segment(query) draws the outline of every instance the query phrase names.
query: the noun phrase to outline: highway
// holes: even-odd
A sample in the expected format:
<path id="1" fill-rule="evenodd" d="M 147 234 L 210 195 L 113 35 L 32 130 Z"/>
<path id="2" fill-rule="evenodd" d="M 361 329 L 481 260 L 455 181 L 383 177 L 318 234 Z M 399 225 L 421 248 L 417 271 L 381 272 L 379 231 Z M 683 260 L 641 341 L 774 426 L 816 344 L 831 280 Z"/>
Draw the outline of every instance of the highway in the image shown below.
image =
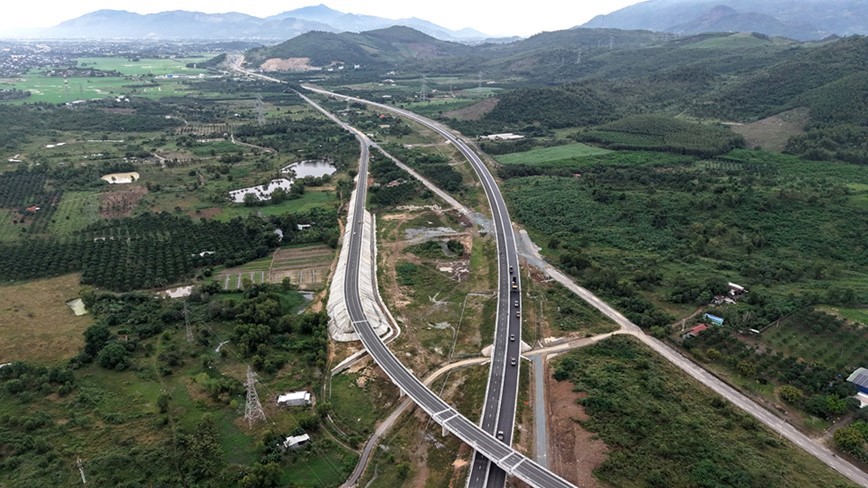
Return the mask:
<path id="1" fill-rule="evenodd" d="M 343 244 L 349 247 L 349 257 L 345 271 L 344 294 L 351 321 L 366 350 L 396 385 L 411 398 L 434 420 L 493 462 L 497 469 L 486 470 L 490 472 L 502 471 L 504 476 L 508 473 L 538 488 L 564 488 L 574 486 L 508 446 L 507 434 L 511 439 L 512 429 L 505 433 L 502 441 L 469 420 L 443 401 L 401 364 L 371 327 L 362 308 L 358 279 L 362 250 L 362 228 L 367 190 L 367 174 L 371 142 L 364 134 L 333 116 L 306 97 L 300 96 L 359 138 L 361 149 L 355 199 L 352 203 L 353 207 L 351 226 L 353 233 L 346 233 L 350 241 Z M 505 350 L 518 360 L 520 340 L 509 341 L 507 336 L 503 345 Z M 516 385 L 519 365 L 509 366 L 507 360 L 502 360 L 499 370 L 513 369 Z M 510 426 L 514 419 L 515 401 L 514 394 L 508 413 Z M 494 428 L 499 427 L 498 421 L 507 415 L 501 414 L 489 424 Z M 516 324 L 519 320 L 506 320 L 506 322 Z M 515 253 L 515 243 L 512 239 L 511 248 Z M 517 260 L 513 265 L 517 274 Z"/>
<path id="2" fill-rule="evenodd" d="M 689 375 L 753 416 L 765 425 L 859 485 L 868 487 L 868 474 L 847 461 L 835 455 L 830 449 L 810 438 L 790 424 L 776 416 L 749 398 L 688 359 L 663 342 L 647 335 L 625 317 L 586 289 L 580 287 L 560 271 L 546 263 L 545 270 L 549 275 L 619 324 L 624 332 L 635 336 Z M 368 343 L 372 340 L 360 334 L 363 343 L 377 362 L 397 385 L 410 395 L 433 419 L 499 466 L 519 478 L 534 486 L 573 486 L 561 478 L 495 440 L 495 446 L 490 443 L 493 438 L 484 435 L 481 430 L 445 404 L 428 389 L 426 395 L 415 397 L 416 387 L 408 391 L 409 383 L 420 382 L 403 368 L 368 325 L 365 329 L 369 330 L 374 342 L 379 342 L 382 349 L 378 349 L 376 355 Z M 333 93 L 312 87 L 304 86 L 308 90 L 327 95 L 331 95 L 360 102 L 398 113 L 442 134 L 460 150 L 470 159 L 479 160 L 478 156 L 443 127 L 414 113 L 370 101 Z M 410 378 L 394 376 L 381 360 L 382 351 Z M 363 134 L 338 120 L 340 124 L 367 142 L 363 143 L 365 156 L 369 142 Z M 245 71 L 234 65 L 233 70 L 252 76 L 280 83 L 277 79 Z M 358 269 L 358 254 L 352 254 L 355 258 L 355 268 Z M 367 158 L 363 167 L 367 172 Z M 362 315 L 359 324 L 366 321 Z M 359 178 L 361 188 L 364 180 Z M 321 108 L 332 119 L 337 120 Z M 351 314 L 362 312 L 351 310 Z M 362 218 L 356 212 L 356 219 Z M 512 405 L 514 417 L 514 399 Z"/>
<path id="3" fill-rule="evenodd" d="M 492 358 L 480 426 L 483 430 L 495 436 L 506 444 L 511 445 L 515 419 L 517 394 L 520 374 L 521 320 L 521 282 L 515 237 L 505 202 L 494 179 L 481 159 L 465 142 L 451 133 L 448 128 L 415 113 L 378 103 L 334 93 L 304 85 L 306 90 L 367 104 L 405 117 L 433 130 L 445 138 L 465 156 L 472 166 L 483 186 L 491 211 L 498 254 L 498 291 L 496 319 Z M 473 488 L 489 487 L 494 488 L 505 486 L 506 473 L 492 464 L 478 451 L 474 456 L 468 480 L 468 487 Z"/>

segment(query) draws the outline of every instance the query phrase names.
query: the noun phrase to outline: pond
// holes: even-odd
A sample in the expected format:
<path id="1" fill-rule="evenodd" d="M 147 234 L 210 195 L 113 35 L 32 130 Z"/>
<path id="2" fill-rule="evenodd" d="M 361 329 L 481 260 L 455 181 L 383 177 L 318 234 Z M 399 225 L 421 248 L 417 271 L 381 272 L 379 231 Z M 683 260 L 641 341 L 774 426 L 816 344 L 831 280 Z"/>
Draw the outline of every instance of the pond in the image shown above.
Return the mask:
<path id="1" fill-rule="evenodd" d="M 331 162 L 324 160 L 308 160 L 291 164 L 285 167 L 281 171 L 281 173 L 286 173 L 293 172 L 296 178 L 313 177 L 321 177 L 325 175 L 330 175 L 336 172 L 336 168 Z"/>

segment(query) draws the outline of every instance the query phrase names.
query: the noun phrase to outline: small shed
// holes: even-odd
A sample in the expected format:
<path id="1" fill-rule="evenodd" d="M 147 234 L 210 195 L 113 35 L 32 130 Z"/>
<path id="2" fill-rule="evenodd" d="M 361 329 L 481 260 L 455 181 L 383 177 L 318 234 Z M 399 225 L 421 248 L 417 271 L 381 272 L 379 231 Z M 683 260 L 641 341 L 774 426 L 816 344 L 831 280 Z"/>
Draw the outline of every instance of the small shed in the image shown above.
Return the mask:
<path id="1" fill-rule="evenodd" d="M 720 317 L 707 313 L 705 313 L 703 317 L 714 325 L 721 326 L 724 324 L 724 319 Z"/>
<path id="2" fill-rule="evenodd" d="M 868 369 L 861 367 L 853 372 L 847 379 L 847 381 L 855 385 L 860 393 L 868 394 Z"/>
<path id="3" fill-rule="evenodd" d="M 284 449 L 296 449 L 301 447 L 307 444 L 310 440 L 310 436 L 306 433 L 298 436 L 288 436 L 282 444 Z"/>
<path id="4" fill-rule="evenodd" d="M 704 331 L 708 329 L 708 324 L 701 323 L 688 330 L 688 332 L 684 334 L 683 338 L 691 337 L 695 337 Z"/>
<path id="5" fill-rule="evenodd" d="M 280 406 L 306 406 L 311 404 L 311 393 L 304 391 L 298 391 L 296 392 L 290 392 L 278 396 L 277 403 Z"/>

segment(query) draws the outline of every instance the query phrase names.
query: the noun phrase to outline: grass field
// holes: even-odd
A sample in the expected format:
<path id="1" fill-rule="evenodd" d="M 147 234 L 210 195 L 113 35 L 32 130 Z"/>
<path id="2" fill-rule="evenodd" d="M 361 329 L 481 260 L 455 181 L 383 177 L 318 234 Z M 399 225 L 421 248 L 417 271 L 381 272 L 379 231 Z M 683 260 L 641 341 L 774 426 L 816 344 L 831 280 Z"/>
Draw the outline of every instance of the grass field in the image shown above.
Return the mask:
<path id="1" fill-rule="evenodd" d="M 78 66 L 106 70 L 114 70 L 126 75 L 167 75 L 171 74 L 186 75 L 196 75 L 207 72 L 206 70 L 191 68 L 184 66 L 189 63 L 201 62 L 207 59 L 206 57 L 188 58 L 144 58 L 137 61 L 132 61 L 126 58 L 114 57 L 100 57 L 98 58 L 78 58 Z"/>
<path id="2" fill-rule="evenodd" d="M 224 208 L 215 218 L 222 221 L 227 221 L 237 216 L 243 217 L 252 214 L 259 214 L 265 216 L 281 215 L 286 213 L 307 211 L 315 207 L 319 207 L 335 205 L 337 202 L 335 195 L 332 191 L 325 191 L 307 190 L 301 198 L 292 200 L 288 200 L 279 204 L 259 207 L 248 207 L 241 205 L 234 205 Z"/>
<path id="3" fill-rule="evenodd" d="M 501 164 L 544 164 L 574 158 L 608 153 L 612 151 L 586 145 L 581 143 L 575 143 L 566 145 L 535 149 L 528 151 L 495 156 Z"/>
<path id="4" fill-rule="evenodd" d="M 844 318 L 851 321 L 858 322 L 864 326 L 868 326 L 868 307 L 857 308 L 835 307 L 822 307 L 823 310 L 835 315 L 839 315 Z"/>
<path id="5" fill-rule="evenodd" d="M 13 210 L 0 208 L 0 242 L 5 242 L 16 241 L 21 234 L 21 226 L 12 222 L 17 218 L 17 212 Z"/>
<path id="6" fill-rule="evenodd" d="M 333 377 L 330 390 L 330 401 L 334 408 L 333 417 L 343 431 L 349 434 L 357 434 L 360 439 L 371 434 L 377 422 L 383 418 L 397 400 L 398 396 L 397 388 L 392 385 L 387 379 L 371 374 L 366 375 L 360 381 L 361 375 L 357 373 L 344 373 Z"/>
<path id="7" fill-rule="evenodd" d="M 70 234 L 83 228 L 99 220 L 99 195 L 95 192 L 84 192 L 68 192 L 64 193 L 57 211 L 56 211 L 48 228 L 52 234 Z"/>
<path id="8" fill-rule="evenodd" d="M 8 80 L 0 84 L 2 88 L 15 88 L 31 92 L 32 96 L 12 103 L 34 103 L 38 102 L 55 103 L 62 103 L 84 99 L 97 99 L 120 95 L 129 95 L 133 94 L 148 98 L 158 98 L 168 96 L 183 96 L 189 92 L 189 88 L 177 80 L 159 79 L 156 86 L 132 88 L 130 86 L 143 84 L 143 81 L 133 79 L 113 77 L 99 78 L 73 78 L 49 77 L 33 72 L 14 80 Z"/>
<path id="9" fill-rule="evenodd" d="M 38 363 L 53 364 L 62 362 L 77 354 L 83 342 L 82 334 L 86 327 L 92 323 L 90 315 L 76 317 L 65 302 L 79 297 L 79 274 L 72 274 L 50 279 L 38 280 L 13 286 L 0 287 L 0 364 L 16 360 L 26 360 Z"/>
<path id="10" fill-rule="evenodd" d="M 285 467 L 281 480 L 281 486 L 290 486 L 302 488 L 316 488 L 332 486 L 339 486 L 349 476 L 358 459 L 358 455 L 345 449 L 333 441 L 326 439 L 312 445 L 313 453 L 309 452 L 289 453 L 290 460 Z"/>

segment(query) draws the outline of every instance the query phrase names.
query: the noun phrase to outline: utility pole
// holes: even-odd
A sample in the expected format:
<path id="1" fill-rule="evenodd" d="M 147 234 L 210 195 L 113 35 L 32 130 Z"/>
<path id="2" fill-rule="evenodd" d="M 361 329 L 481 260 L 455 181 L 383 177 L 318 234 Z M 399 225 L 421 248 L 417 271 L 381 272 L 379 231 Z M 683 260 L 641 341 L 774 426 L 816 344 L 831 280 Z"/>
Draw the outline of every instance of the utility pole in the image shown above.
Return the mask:
<path id="1" fill-rule="evenodd" d="M 192 343 L 194 339 L 192 330 L 189 319 L 188 312 L 188 305 L 186 301 L 184 303 L 184 312 L 183 310 L 185 322 L 186 335 L 186 339 L 187 343 Z"/>
<path id="2" fill-rule="evenodd" d="M 421 87 L 420 92 L 420 100 L 423 101 L 427 100 L 427 75 L 423 75 Z"/>
<path id="3" fill-rule="evenodd" d="M 478 73 L 478 88 L 481 88 L 482 83 L 483 73 L 484 72 L 480 71 Z"/>
<path id="4" fill-rule="evenodd" d="M 612 35 L 610 35 L 609 40 L 609 50 L 612 50 L 614 46 L 614 36 Z"/>
<path id="5" fill-rule="evenodd" d="M 255 387 L 256 374 L 248 364 L 247 371 L 247 376 L 246 383 L 247 393 L 244 419 L 246 419 L 250 427 L 256 420 L 267 420 L 257 394 Z"/>

